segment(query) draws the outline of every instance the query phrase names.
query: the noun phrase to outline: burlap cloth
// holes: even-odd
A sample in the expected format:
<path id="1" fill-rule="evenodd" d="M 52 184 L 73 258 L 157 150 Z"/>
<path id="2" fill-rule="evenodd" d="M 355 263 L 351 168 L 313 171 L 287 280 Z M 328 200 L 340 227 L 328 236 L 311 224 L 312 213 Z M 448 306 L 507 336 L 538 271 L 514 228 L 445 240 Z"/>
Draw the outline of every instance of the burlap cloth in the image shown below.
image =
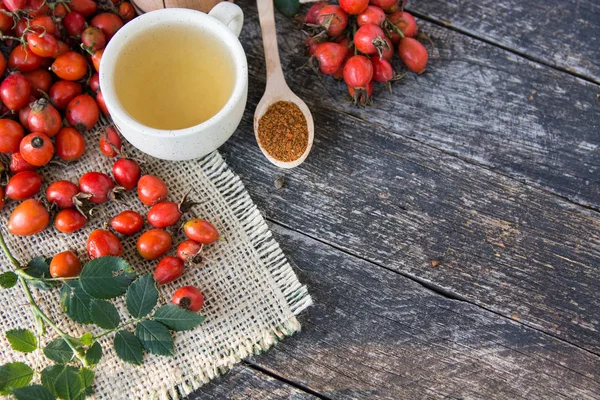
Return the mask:
<path id="1" fill-rule="evenodd" d="M 160 288 L 159 305 L 166 304 L 177 287 L 194 284 L 204 293 L 206 301 L 201 313 L 207 316 L 205 323 L 192 331 L 175 333 L 175 357 L 163 357 L 146 354 L 142 366 L 133 366 L 118 359 L 112 347 L 113 335 L 100 339 L 105 354 L 96 369 L 95 397 L 101 399 L 166 398 L 181 398 L 229 369 L 243 358 L 266 350 L 278 341 L 300 329 L 296 315 L 311 304 L 311 299 L 273 238 L 263 218 L 246 191 L 238 176 L 231 171 L 217 151 L 198 161 L 167 162 L 142 155 L 124 141 L 124 145 L 130 155 L 142 159 L 143 172 L 161 177 L 168 184 L 170 201 L 178 201 L 191 187 L 196 190 L 189 196 L 194 200 L 203 202 L 186 214 L 211 220 L 227 240 L 208 246 L 206 255 L 211 261 L 201 268 L 189 268 L 179 280 Z M 83 260 L 87 260 L 85 245 L 87 237 L 92 230 L 101 227 L 108 218 L 98 216 L 92 219 L 82 231 L 72 234 L 62 234 L 52 226 L 40 234 L 30 237 L 15 237 L 6 232 L 7 219 L 17 202 L 8 202 L 1 214 L 3 218 L 2 231 L 10 248 L 19 260 L 26 261 L 37 255 L 50 256 L 67 249 L 76 251 Z M 98 147 L 99 133 L 87 132 L 86 137 L 86 152 L 83 158 L 64 167 L 54 165 L 40 170 L 45 179 L 43 191 L 48 183 L 61 179 L 77 181 L 79 176 L 88 171 L 110 172 L 113 161 L 102 155 Z M 7 290 L 0 289 L 0 319 L 3 332 L 9 329 L 24 328 L 35 330 L 32 315 L 19 285 Z M 78 336 L 88 331 L 100 332 L 94 325 L 83 326 L 73 322 L 60 311 L 59 290 L 41 291 L 34 289 L 34 295 L 41 306 L 67 333 Z M 0 338 L 0 364 L 13 361 L 23 361 L 40 371 L 49 362 L 40 351 L 24 354 L 12 351 L 3 333 Z M 109 217 L 130 208 L 146 216 L 147 208 L 138 199 L 134 190 L 124 196 L 121 202 L 111 202 L 98 208 Z M 138 235 L 121 237 L 125 250 L 124 256 L 139 274 L 152 272 L 156 262 L 144 262 L 136 251 L 135 245 Z M 128 315 L 122 298 L 115 301 L 124 322 Z M 173 255 L 176 246 L 185 237 L 179 232 L 174 238 Z M 0 270 L 6 271 L 10 265 L 3 254 Z M 47 341 L 55 337 L 50 329 Z"/>

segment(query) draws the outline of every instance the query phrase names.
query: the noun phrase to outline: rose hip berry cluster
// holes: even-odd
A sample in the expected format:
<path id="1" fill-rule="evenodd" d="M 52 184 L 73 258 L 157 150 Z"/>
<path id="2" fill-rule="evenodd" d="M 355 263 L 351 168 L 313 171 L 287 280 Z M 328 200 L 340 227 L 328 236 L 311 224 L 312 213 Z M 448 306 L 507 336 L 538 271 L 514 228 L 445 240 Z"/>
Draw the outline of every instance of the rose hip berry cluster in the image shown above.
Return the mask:
<path id="1" fill-rule="evenodd" d="M 42 190 L 44 179 L 37 169 L 48 165 L 55 158 L 68 163 L 80 159 L 85 151 L 84 133 L 96 125 L 102 112 L 109 115 L 100 89 L 98 72 L 104 48 L 118 30 L 136 15 L 131 3 L 119 0 L 96 1 L 92 0 L 0 0 L 0 39 L 10 51 L 8 58 L 0 53 L 0 151 L 8 161 L 0 167 L 0 173 L 9 174 L 8 184 L 0 189 L 0 209 L 9 201 L 19 202 L 11 214 L 7 229 L 14 235 L 26 236 L 38 234 L 48 227 L 55 212 L 54 227 L 65 234 L 77 232 L 87 224 L 88 218 L 82 210 L 84 206 L 97 206 L 113 199 L 117 191 L 137 189 L 139 199 L 149 208 L 147 219 L 152 228 L 138 238 L 137 249 L 142 258 L 154 260 L 165 255 L 171 246 L 171 235 L 164 229 L 178 223 L 186 205 L 166 201 L 168 188 L 160 178 L 149 175 L 141 176 L 141 168 L 135 160 L 125 157 L 121 150 L 122 142 L 117 130 L 111 126 L 103 129 L 99 144 L 100 152 L 110 158 L 118 157 L 113 164 L 112 177 L 102 171 L 91 171 L 82 175 L 77 183 L 65 180 L 50 182 L 45 191 L 46 201 L 33 198 Z M 207 221 L 192 219 L 183 226 L 188 239 L 180 245 L 176 257 L 164 257 L 156 266 L 155 278 L 158 284 L 170 282 L 181 276 L 186 265 L 201 260 L 202 246 L 220 239 L 217 230 Z M 118 236 L 106 229 L 96 229 L 88 236 L 87 249 L 90 258 L 112 255 L 121 256 L 124 249 Z M 55 278 L 70 278 L 80 275 L 82 265 L 76 254 L 69 250 L 55 255 L 50 266 L 51 275 Z M 135 211 L 127 210 L 112 218 L 111 227 L 120 235 L 134 235 L 143 229 L 144 219 Z M 172 297 L 175 304 L 197 312 L 202 306 L 204 297 L 195 287 L 182 287 Z"/>
<path id="2" fill-rule="evenodd" d="M 48 165 L 55 157 L 66 163 L 81 158 L 85 150 L 84 132 L 93 128 L 99 119 L 101 111 L 108 114 L 99 86 L 98 70 L 104 47 L 121 27 L 136 15 L 131 2 L 113 0 L 100 3 L 92 0 L 74 0 L 49 2 L 44 0 L 2 0 L 0 4 L 0 39 L 10 51 L 8 59 L 0 53 L 0 151 L 8 161 L 0 167 L 0 172 L 10 174 L 6 188 L 0 187 L 0 210 L 4 205 L 5 199 L 21 202 L 10 217 L 9 232 L 19 235 L 31 235 L 44 230 L 50 222 L 50 214 L 38 200 L 32 199 L 41 189 L 43 179 L 36 169 Z M 70 182 L 53 182 L 47 189 L 47 198 L 61 210 L 56 217 L 55 225 L 61 232 L 72 232 L 82 227 L 86 221 L 85 217 L 74 208 L 73 196 L 79 192 L 77 185 Z M 80 186 L 92 185 L 92 189 L 101 192 L 105 189 L 112 189 L 112 180 L 105 175 L 85 175 L 80 182 Z M 100 194 L 89 199 L 93 204 L 104 200 Z M 103 136 L 99 144 L 106 155 L 106 140 Z M 108 151 L 114 150 L 111 143 Z"/>
<path id="3" fill-rule="evenodd" d="M 418 29 L 414 16 L 403 10 L 403 3 L 399 5 L 399 0 L 340 0 L 338 5 L 322 1 L 314 3 L 308 10 L 304 18 L 304 22 L 312 33 L 306 41 L 311 59 L 321 73 L 345 80 L 354 103 L 358 105 L 365 105 L 371 102 L 374 81 L 384 83 L 390 88 L 391 82 L 400 78 L 394 72 L 390 61 L 396 51 L 408 70 L 420 74 L 425 71 L 428 59 L 428 51 L 416 38 Z"/>

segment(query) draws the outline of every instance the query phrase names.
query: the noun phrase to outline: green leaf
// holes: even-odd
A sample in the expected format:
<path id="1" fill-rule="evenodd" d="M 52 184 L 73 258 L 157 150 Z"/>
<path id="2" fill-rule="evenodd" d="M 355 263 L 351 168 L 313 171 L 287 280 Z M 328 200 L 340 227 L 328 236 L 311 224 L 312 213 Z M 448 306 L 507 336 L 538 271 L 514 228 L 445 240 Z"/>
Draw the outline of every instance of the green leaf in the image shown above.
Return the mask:
<path id="1" fill-rule="evenodd" d="M 64 371 L 67 366 L 63 365 L 53 365 L 45 368 L 41 373 L 41 382 L 43 386 L 47 389 L 55 396 L 57 395 L 56 389 L 55 387 L 55 383 L 59 375 Z"/>
<path id="2" fill-rule="evenodd" d="M 71 366 L 66 366 L 62 372 L 57 376 L 54 385 L 57 397 L 67 400 L 77 399 L 85 389 L 82 376 L 81 375 L 79 369 Z"/>
<path id="3" fill-rule="evenodd" d="M 82 368 L 80 371 L 80 375 L 83 383 L 84 389 L 86 395 L 90 395 L 94 393 L 93 387 L 93 383 L 95 375 L 94 371 L 90 369 L 86 368 Z"/>
<path id="4" fill-rule="evenodd" d="M 46 388 L 40 385 L 30 385 L 32 386 L 27 386 L 14 390 L 13 393 L 17 400 L 56 400 L 55 396 Z"/>
<path id="5" fill-rule="evenodd" d="M 132 316 L 136 318 L 141 318 L 147 315 L 154 307 L 157 304 L 158 294 L 153 276 L 149 274 L 146 274 L 141 277 L 131 284 L 127 291 L 126 301 L 127 309 Z"/>
<path id="6" fill-rule="evenodd" d="M 85 346 L 89 346 L 93 344 L 94 340 L 93 334 L 91 332 L 87 332 L 78 339 L 81 344 Z"/>
<path id="7" fill-rule="evenodd" d="M 136 336 L 126 330 L 122 330 L 117 332 L 114 339 L 114 347 L 117 354 L 123 361 L 133 364 L 138 365 L 142 364 L 143 360 L 143 350 L 142 345 Z"/>
<path id="8" fill-rule="evenodd" d="M 38 256 L 32 259 L 23 270 L 30 276 L 43 280 L 51 277 L 49 266 L 51 259 L 47 259 Z M 59 282 L 50 281 L 34 282 L 33 285 L 42 289 L 48 289 L 57 286 Z"/>
<path id="9" fill-rule="evenodd" d="M 85 266 L 80 276 L 80 282 L 82 287 L 91 297 L 105 299 L 113 298 L 121 295 L 125 293 L 127 288 L 136 276 L 135 272 L 129 264 L 124 260 L 118 257 L 110 256 L 104 256 L 89 261 Z"/>
<path id="10" fill-rule="evenodd" d="M 33 371 L 27 364 L 20 362 L 13 362 L 0 366 L 0 394 L 6 395 L 10 394 L 12 390 L 26 386 L 29 384 L 33 376 Z"/>
<path id="11" fill-rule="evenodd" d="M 161 307 L 155 312 L 154 317 L 155 320 L 165 325 L 170 329 L 176 331 L 184 331 L 192 329 L 204 322 L 206 317 L 186 309 L 181 308 L 173 304 L 169 304 Z"/>
<path id="12" fill-rule="evenodd" d="M 98 364 L 102 356 L 103 351 L 101 346 L 99 342 L 94 342 L 91 346 L 87 351 L 85 355 L 85 358 L 88 364 L 92 366 Z"/>
<path id="13" fill-rule="evenodd" d="M 274 0 L 274 4 L 278 11 L 284 15 L 288 17 L 293 17 L 298 13 L 300 6 L 299 0 Z"/>
<path id="14" fill-rule="evenodd" d="M 14 272 L 9 272 L 11 271 L 0 274 L 0 287 L 1 287 L 6 289 L 11 288 L 16 285 L 18 277 L 17 276 Z"/>
<path id="15" fill-rule="evenodd" d="M 74 355 L 73 351 L 65 341 L 61 338 L 57 338 L 51 342 L 45 347 L 43 351 L 46 356 L 53 361 L 59 364 L 65 364 L 69 362 L 73 359 Z"/>
<path id="16" fill-rule="evenodd" d="M 44 257 L 38 256 L 29 261 L 28 265 L 23 269 L 27 274 L 33 277 L 42 279 L 47 278 L 51 278 L 49 266 L 49 263 Z"/>
<path id="17" fill-rule="evenodd" d="M 120 317 L 118 312 L 115 306 L 111 303 L 105 300 L 96 299 L 92 299 L 90 306 L 91 317 L 94 324 L 104 329 L 114 329 L 119 325 L 120 321 Z"/>
<path id="18" fill-rule="evenodd" d="M 65 283 L 61 290 L 60 302 L 62 310 L 74 321 L 84 324 L 92 323 L 92 319 L 90 313 L 90 306 L 91 298 L 81 287 L 80 282 L 73 280 Z"/>
<path id="19" fill-rule="evenodd" d="M 26 329 L 15 329 L 6 331 L 6 336 L 12 348 L 17 351 L 28 353 L 37 350 L 37 341 L 35 335 L 30 331 Z"/>
<path id="20" fill-rule="evenodd" d="M 138 323 L 136 330 L 136 335 L 142 344 L 142 346 L 149 352 L 158 355 L 172 356 L 174 352 L 174 342 L 169 331 L 165 326 L 158 322 L 149 320 Z"/>

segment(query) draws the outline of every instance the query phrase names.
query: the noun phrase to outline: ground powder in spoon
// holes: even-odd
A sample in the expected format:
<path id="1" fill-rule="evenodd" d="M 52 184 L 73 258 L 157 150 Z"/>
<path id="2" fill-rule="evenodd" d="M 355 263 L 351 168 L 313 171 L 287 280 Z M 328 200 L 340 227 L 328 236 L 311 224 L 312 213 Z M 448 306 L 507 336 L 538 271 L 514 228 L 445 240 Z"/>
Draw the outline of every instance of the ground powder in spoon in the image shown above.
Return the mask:
<path id="1" fill-rule="evenodd" d="M 303 113 L 295 103 L 286 101 L 279 101 L 272 104 L 263 115 L 258 122 L 258 136 L 259 144 L 274 158 L 280 161 L 287 162 L 297 160 L 304 152 L 308 145 L 308 129 L 306 119 Z"/>

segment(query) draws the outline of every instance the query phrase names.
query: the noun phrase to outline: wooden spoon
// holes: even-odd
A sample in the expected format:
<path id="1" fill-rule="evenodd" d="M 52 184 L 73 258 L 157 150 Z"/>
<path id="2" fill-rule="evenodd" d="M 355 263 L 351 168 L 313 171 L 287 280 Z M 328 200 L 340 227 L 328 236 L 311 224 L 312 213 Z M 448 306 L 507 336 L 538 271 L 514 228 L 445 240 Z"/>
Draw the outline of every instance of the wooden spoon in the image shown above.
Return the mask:
<path id="1" fill-rule="evenodd" d="M 267 82 L 265 92 L 262 98 L 258 104 L 254 116 L 254 132 L 259 147 L 267 159 L 275 165 L 281 168 L 292 168 L 301 164 L 307 157 L 312 147 L 314 136 L 314 122 L 310 111 L 303 100 L 291 91 L 286 82 L 282 71 L 278 49 L 274 15 L 273 0 L 258 0 L 258 9 L 261 28 L 266 63 L 267 77 Z M 287 101 L 295 103 L 303 113 L 307 122 L 308 132 L 308 143 L 305 152 L 297 159 L 293 161 L 287 162 L 280 161 L 272 157 L 262 146 L 259 140 L 258 133 L 258 123 L 260 119 L 270 106 L 279 101 Z"/>

